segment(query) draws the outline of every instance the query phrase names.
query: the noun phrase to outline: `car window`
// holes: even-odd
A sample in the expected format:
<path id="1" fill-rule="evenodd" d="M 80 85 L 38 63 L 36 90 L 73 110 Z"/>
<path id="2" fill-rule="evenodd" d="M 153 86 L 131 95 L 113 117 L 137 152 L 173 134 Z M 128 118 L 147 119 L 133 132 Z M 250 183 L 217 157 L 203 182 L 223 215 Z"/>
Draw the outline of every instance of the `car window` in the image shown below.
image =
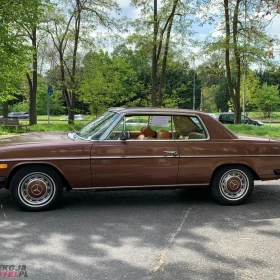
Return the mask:
<path id="1" fill-rule="evenodd" d="M 125 116 L 116 126 L 111 132 L 108 136 L 106 140 L 119 140 L 121 132 L 129 132 L 130 138 L 129 140 L 177 140 L 200 139 L 207 139 L 207 134 L 199 118 L 195 116 L 182 116 L 154 115 L 146 115 L 144 116 Z"/>
<path id="2" fill-rule="evenodd" d="M 130 115 L 124 117 L 116 126 L 111 132 L 108 136 L 106 140 L 119 140 L 120 134 L 123 130 L 129 132 L 130 138 L 129 140 L 172 140 L 172 116 L 162 115 Z"/>
<path id="3" fill-rule="evenodd" d="M 115 127 L 111 132 L 106 139 L 107 140 L 119 140 L 121 132 L 124 131 L 125 131 L 125 124 L 124 126 L 125 121 L 123 118 Z"/>
<path id="4" fill-rule="evenodd" d="M 119 114 L 112 112 L 109 111 L 84 127 L 79 133 L 77 133 L 78 136 L 84 139 L 91 140 L 98 140 L 103 134 L 117 118 L 118 118 Z"/>
<path id="5" fill-rule="evenodd" d="M 174 126 L 174 130 L 173 135 L 174 139 L 182 140 L 201 139 L 206 139 L 207 137 L 206 131 L 205 131 L 203 126 L 199 118 L 195 116 L 174 116 L 173 118 Z"/>

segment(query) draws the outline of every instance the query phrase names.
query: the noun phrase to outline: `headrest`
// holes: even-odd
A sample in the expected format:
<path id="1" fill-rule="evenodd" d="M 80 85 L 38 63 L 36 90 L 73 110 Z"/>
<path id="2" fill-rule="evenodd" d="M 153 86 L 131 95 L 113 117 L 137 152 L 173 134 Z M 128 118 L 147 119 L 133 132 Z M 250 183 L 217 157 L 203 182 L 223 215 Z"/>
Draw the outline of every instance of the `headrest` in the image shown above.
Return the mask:
<path id="1" fill-rule="evenodd" d="M 156 132 L 151 129 L 150 127 L 144 126 L 145 127 L 141 127 L 140 132 L 146 136 L 147 137 L 154 137 L 156 136 Z"/>
<path id="2" fill-rule="evenodd" d="M 157 139 L 168 139 L 172 138 L 170 136 L 170 132 L 169 132 L 165 130 L 159 130 L 157 133 Z"/>

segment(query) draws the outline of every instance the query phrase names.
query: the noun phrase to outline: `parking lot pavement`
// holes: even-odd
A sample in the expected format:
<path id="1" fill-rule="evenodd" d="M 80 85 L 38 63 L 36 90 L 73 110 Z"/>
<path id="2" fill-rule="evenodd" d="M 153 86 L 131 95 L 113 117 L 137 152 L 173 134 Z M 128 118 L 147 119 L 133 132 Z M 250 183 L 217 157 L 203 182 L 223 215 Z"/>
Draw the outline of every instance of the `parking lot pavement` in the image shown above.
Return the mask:
<path id="1" fill-rule="evenodd" d="M 280 187 L 277 181 L 257 182 L 252 198 L 242 206 L 228 207 L 219 205 L 213 202 L 206 188 L 193 188 L 185 190 L 145 191 L 128 191 L 93 193 L 67 193 L 61 206 L 53 211 L 34 213 L 20 212 L 11 201 L 8 191 L 0 190 L 0 272 L 11 269 L 6 265 L 14 265 L 19 269 L 18 273 L 26 272 L 27 279 L 87 279 L 94 280 L 115 279 L 144 280 L 193 279 L 279 279 L 280 271 L 280 206 Z"/>

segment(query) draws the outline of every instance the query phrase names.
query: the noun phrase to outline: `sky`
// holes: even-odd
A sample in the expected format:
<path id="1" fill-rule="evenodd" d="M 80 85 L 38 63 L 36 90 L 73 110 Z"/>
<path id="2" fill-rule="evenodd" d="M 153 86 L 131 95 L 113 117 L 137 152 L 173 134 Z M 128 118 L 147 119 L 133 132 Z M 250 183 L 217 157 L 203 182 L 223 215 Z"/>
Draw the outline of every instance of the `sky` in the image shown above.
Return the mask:
<path id="1" fill-rule="evenodd" d="M 132 19 L 134 19 L 138 17 L 140 13 L 140 9 L 139 8 L 131 7 L 130 5 L 130 1 L 128 0 L 120 0 L 118 1 L 122 10 L 122 15 L 128 17 Z M 217 32 L 214 28 L 214 27 L 207 24 L 203 26 L 194 25 L 193 29 L 196 33 L 195 38 L 199 40 L 204 40 L 212 31 L 213 33 Z M 268 34 L 278 36 L 276 37 L 280 38 L 280 14 L 273 19 L 272 23 L 268 26 L 267 30 Z M 275 45 L 273 49 L 274 51 L 275 60 L 280 61 L 280 47 L 277 46 L 279 45 Z M 212 5 L 216 8 L 218 6 Z M 215 1 L 220 1 L 218 0 L 212 0 Z M 211 12 L 210 10 L 209 13 Z"/>

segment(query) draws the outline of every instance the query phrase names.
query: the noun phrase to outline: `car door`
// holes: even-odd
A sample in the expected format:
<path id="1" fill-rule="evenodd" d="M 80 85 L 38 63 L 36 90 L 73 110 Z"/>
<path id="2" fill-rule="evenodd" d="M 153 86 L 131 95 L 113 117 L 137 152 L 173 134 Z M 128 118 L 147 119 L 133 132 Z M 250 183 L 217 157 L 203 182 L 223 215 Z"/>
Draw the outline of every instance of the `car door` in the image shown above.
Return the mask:
<path id="1" fill-rule="evenodd" d="M 183 186 L 192 185 L 208 185 L 211 177 L 211 173 L 209 167 L 209 159 L 203 155 L 207 154 L 207 151 L 210 149 L 208 143 L 209 136 L 205 128 L 199 118 L 195 116 L 180 116 L 174 117 L 174 121 L 175 133 L 174 131 L 175 140 L 179 147 L 179 152 L 180 156 L 179 161 L 179 168 L 177 184 Z"/>
<path id="2" fill-rule="evenodd" d="M 92 184 L 93 188 L 116 187 L 121 187 L 128 188 L 134 186 L 153 187 L 160 187 L 174 185 L 176 184 L 178 172 L 178 146 L 172 138 L 160 140 L 156 138 L 151 138 L 143 140 L 137 139 L 141 130 L 134 125 L 130 127 L 131 131 L 132 138 L 127 140 L 120 140 L 118 139 L 122 129 L 125 127 L 125 120 L 122 120 L 107 138 L 103 141 L 96 141 L 92 148 L 91 158 Z"/>

